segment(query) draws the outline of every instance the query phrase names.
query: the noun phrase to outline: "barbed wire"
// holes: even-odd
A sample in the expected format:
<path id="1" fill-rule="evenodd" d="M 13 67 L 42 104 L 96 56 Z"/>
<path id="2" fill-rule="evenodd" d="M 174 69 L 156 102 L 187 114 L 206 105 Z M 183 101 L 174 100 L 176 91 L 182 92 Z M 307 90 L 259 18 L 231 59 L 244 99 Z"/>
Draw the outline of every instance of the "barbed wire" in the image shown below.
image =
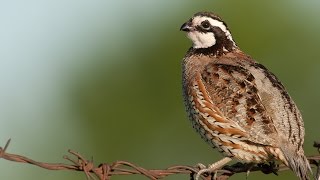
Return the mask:
<path id="1" fill-rule="evenodd" d="M 186 174 L 190 175 L 190 179 L 193 180 L 195 175 L 201 168 L 197 166 L 183 166 L 185 165 L 172 166 L 166 169 L 149 169 L 149 170 L 126 161 L 117 161 L 109 164 L 104 162 L 96 167 L 92 159 L 90 160 L 85 159 L 80 153 L 70 150 L 68 150 L 69 154 L 62 157 L 69 162 L 69 164 L 63 163 L 48 163 L 36 161 L 24 156 L 15 154 L 8 153 L 6 152 L 10 143 L 10 138 L 2 149 L 0 146 L 0 158 L 10 161 L 34 165 L 49 170 L 61 170 L 80 171 L 84 172 L 88 180 L 108 180 L 115 175 L 132 175 L 137 174 L 142 175 L 150 179 L 155 180 L 161 179 L 167 176 L 175 174 Z M 278 165 L 274 163 L 253 165 L 252 164 L 236 163 L 232 165 L 226 165 L 215 173 L 208 174 L 204 174 L 200 177 L 205 180 L 210 180 L 214 178 L 220 180 L 225 180 L 237 173 L 245 173 L 257 171 L 261 171 L 265 174 L 269 174 L 271 173 L 276 174 L 281 171 L 289 170 L 289 168 L 282 164 Z M 316 167 L 316 179 L 320 179 L 320 155 L 313 156 L 309 156 L 308 159 L 312 165 Z M 320 143 L 315 141 L 314 146 L 320 154 Z"/>

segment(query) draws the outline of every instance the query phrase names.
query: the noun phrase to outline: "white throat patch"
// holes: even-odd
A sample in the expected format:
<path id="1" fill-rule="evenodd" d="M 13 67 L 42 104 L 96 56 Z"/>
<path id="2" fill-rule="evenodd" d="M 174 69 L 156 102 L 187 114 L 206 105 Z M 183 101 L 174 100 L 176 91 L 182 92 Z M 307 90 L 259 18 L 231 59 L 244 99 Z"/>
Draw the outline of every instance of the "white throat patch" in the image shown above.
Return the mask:
<path id="1" fill-rule="evenodd" d="M 195 48 L 207 48 L 212 46 L 215 45 L 216 41 L 215 37 L 213 33 L 204 33 L 196 31 L 191 31 L 187 33 L 188 38 L 192 40 L 194 49 Z"/>
<path id="2" fill-rule="evenodd" d="M 196 31 L 191 31 L 187 33 L 188 37 L 192 40 L 194 49 L 195 48 L 207 48 L 212 46 L 216 44 L 216 38 L 214 34 L 210 32 L 204 33 Z M 235 46 L 235 42 L 233 40 L 230 32 L 224 24 L 223 22 L 213 19 L 209 17 L 203 17 L 199 16 L 194 18 L 192 22 L 193 26 L 198 26 L 202 24 L 200 23 L 206 20 L 213 26 L 219 27 L 221 30 L 225 32 L 227 38 L 233 42 Z"/>

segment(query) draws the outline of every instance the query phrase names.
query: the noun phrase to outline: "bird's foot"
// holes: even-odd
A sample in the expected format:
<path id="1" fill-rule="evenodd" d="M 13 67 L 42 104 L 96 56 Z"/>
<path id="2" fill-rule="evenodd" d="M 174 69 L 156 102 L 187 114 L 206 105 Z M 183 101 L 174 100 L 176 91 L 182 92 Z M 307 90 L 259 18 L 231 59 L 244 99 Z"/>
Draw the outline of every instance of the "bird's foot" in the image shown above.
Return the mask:
<path id="1" fill-rule="evenodd" d="M 219 161 L 212 164 L 207 167 L 204 165 L 199 163 L 198 165 L 197 163 L 197 167 L 200 169 L 196 175 L 196 176 L 195 180 L 199 180 L 201 175 L 205 173 L 214 173 L 213 179 L 216 179 L 217 174 L 217 170 L 224 166 L 227 163 L 232 160 L 230 157 L 226 157 L 224 158 Z"/>
<path id="2" fill-rule="evenodd" d="M 201 175 L 205 173 L 211 174 L 209 173 L 214 173 L 214 175 L 213 179 L 216 179 L 217 170 L 214 166 L 213 168 L 212 165 L 208 165 L 208 167 L 207 167 L 204 165 L 199 163 L 198 165 L 197 163 L 197 167 L 200 169 L 196 175 L 195 180 L 199 180 Z"/>

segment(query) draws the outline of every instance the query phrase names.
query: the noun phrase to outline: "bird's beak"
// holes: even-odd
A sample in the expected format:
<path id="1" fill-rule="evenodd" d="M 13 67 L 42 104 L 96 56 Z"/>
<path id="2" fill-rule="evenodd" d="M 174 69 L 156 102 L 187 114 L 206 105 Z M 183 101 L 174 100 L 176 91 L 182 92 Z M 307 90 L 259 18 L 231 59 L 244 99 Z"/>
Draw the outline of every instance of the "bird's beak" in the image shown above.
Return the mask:
<path id="1" fill-rule="evenodd" d="M 188 32 L 192 29 L 191 24 L 190 22 L 187 22 L 185 23 L 181 26 L 180 31 L 184 31 Z"/>

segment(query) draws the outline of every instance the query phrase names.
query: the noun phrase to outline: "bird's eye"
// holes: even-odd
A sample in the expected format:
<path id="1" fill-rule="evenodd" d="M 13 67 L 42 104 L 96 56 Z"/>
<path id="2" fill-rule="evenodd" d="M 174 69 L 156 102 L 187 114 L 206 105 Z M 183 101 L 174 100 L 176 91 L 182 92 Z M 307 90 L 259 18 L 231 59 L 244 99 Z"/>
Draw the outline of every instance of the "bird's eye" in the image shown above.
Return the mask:
<path id="1" fill-rule="evenodd" d="M 201 26 L 205 29 L 209 29 L 210 27 L 210 23 L 207 21 L 203 21 L 201 24 Z"/>

